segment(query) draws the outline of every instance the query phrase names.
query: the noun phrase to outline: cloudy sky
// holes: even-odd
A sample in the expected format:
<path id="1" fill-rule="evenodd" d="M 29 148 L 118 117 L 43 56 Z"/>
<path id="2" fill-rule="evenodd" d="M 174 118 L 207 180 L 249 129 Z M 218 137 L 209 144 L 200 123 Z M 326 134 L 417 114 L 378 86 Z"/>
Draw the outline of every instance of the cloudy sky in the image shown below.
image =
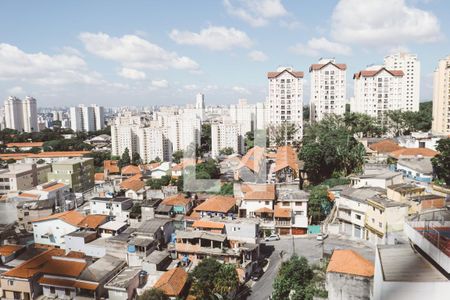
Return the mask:
<path id="1" fill-rule="evenodd" d="M 105 1 L 28 1 L 13 0 L 0 2 L 0 97 L 33 95 L 41 106 L 57 106 L 96 103 L 108 106 L 132 105 L 141 106 L 168 104 L 183 104 L 194 101 L 196 93 L 201 92 L 206 95 L 207 104 L 227 104 L 236 102 L 240 98 L 247 98 L 251 102 L 264 101 L 266 93 L 266 72 L 287 64 L 304 72 L 321 57 L 335 57 L 338 62 L 348 64 L 349 97 L 352 93 L 352 74 L 370 64 L 380 64 L 386 54 L 400 49 L 417 53 L 422 63 L 422 99 L 431 99 L 431 75 L 439 59 L 450 54 L 450 44 L 448 39 L 450 2 L 446 0 L 344 0 L 337 1 L 279 0 Z M 309 77 L 307 73 L 305 80 L 305 103 L 309 101 Z"/>

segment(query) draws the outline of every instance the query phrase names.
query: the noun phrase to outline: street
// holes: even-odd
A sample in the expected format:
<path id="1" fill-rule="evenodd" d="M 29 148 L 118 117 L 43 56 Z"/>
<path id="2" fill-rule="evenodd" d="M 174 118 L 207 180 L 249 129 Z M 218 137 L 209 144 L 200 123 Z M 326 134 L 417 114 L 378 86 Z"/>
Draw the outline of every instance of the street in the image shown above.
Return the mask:
<path id="1" fill-rule="evenodd" d="M 267 269 L 259 280 L 255 282 L 251 289 L 251 293 L 247 299 L 252 300 L 262 300 L 268 299 L 272 292 L 272 285 L 282 261 L 288 259 L 294 252 L 299 256 L 303 256 L 307 258 L 310 263 L 315 263 L 319 262 L 322 256 L 322 243 L 316 240 L 315 236 L 310 237 L 283 237 L 278 241 L 266 242 L 260 247 L 263 254 L 269 255 L 269 264 Z M 325 241 L 323 247 L 323 252 L 330 254 L 335 249 L 351 249 L 356 251 L 369 260 L 374 261 L 375 255 L 374 249 L 364 242 L 350 240 L 337 236 L 329 236 Z M 283 253 L 282 258 L 279 254 Z"/>

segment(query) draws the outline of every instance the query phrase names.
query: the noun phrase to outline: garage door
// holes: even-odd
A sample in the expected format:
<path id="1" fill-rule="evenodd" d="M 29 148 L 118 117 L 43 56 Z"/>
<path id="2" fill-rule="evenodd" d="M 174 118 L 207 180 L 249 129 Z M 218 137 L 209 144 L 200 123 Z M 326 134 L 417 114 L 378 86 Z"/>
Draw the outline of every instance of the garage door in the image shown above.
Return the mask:
<path id="1" fill-rule="evenodd" d="M 302 235 L 306 234 L 307 231 L 306 228 L 292 228 L 292 235 Z"/>
<path id="2" fill-rule="evenodd" d="M 289 235 L 290 233 L 290 229 L 288 228 L 279 228 L 279 234 L 282 235 Z"/>

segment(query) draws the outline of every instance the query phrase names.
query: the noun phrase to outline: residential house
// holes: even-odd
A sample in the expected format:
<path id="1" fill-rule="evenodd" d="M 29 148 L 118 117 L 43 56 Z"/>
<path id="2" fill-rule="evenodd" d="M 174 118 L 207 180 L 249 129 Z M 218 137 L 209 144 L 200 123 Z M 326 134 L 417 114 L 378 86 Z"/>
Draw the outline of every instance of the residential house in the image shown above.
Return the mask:
<path id="1" fill-rule="evenodd" d="M 171 176 L 171 166 L 170 162 L 163 162 L 157 167 L 152 169 L 151 172 L 151 178 L 156 179 L 161 179 L 161 177 L 166 176 Z"/>
<path id="2" fill-rule="evenodd" d="M 85 217 L 77 211 L 65 211 L 65 212 L 54 214 L 40 219 L 32 220 L 34 239 L 35 243 L 44 245 L 53 246 L 57 248 L 65 248 L 64 236 L 79 229 L 78 225 Z"/>
<path id="3" fill-rule="evenodd" d="M 187 197 L 185 197 L 183 193 L 180 193 L 175 195 L 167 197 L 160 203 L 163 205 L 170 206 L 172 207 L 171 211 L 175 214 L 182 214 L 184 215 L 189 214 L 193 207 L 193 202 L 191 198 Z"/>
<path id="4" fill-rule="evenodd" d="M 403 226 L 408 213 L 409 206 L 405 203 L 397 202 L 387 198 L 386 196 L 376 195 L 367 199 L 367 207 L 365 219 L 365 226 L 366 232 L 365 239 L 375 244 L 393 244 L 397 242 L 397 240 L 401 238 L 401 234 L 403 230 Z"/>
<path id="5" fill-rule="evenodd" d="M 300 178 L 300 171 L 298 158 L 297 154 L 294 149 L 290 146 L 282 146 L 277 148 L 275 159 L 275 164 L 272 165 L 271 169 L 271 173 L 273 173 L 275 178 L 274 177 L 275 182 L 291 182 Z"/>
<path id="6" fill-rule="evenodd" d="M 99 230 L 101 237 L 108 237 L 115 236 L 119 234 L 124 231 L 129 226 L 126 222 L 114 220 L 115 221 L 110 221 L 103 224 L 99 226 Z"/>
<path id="7" fill-rule="evenodd" d="M 136 290 L 142 283 L 142 276 L 140 268 L 125 268 L 121 271 L 106 284 L 104 288 L 108 290 L 108 300 L 130 300 L 135 299 L 136 294 Z"/>
<path id="8" fill-rule="evenodd" d="M 183 269 L 178 267 L 165 272 L 154 285 L 153 287 L 162 291 L 171 299 L 173 300 L 186 297 L 187 291 L 188 273 Z"/>
<path id="9" fill-rule="evenodd" d="M 265 148 L 256 146 L 247 151 L 247 152 L 242 158 L 240 164 L 236 167 L 235 180 L 241 180 L 245 182 L 256 183 L 265 183 L 267 179 L 267 168 L 265 152 Z"/>
<path id="10" fill-rule="evenodd" d="M 28 232 L 33 232 L 33 228 L 32 221 L 38 219 L 50 216 L 54 213 L 55 204 L 53 200 L 48 199 L 44 200 L 32 200 L 22 201 L 18 203 L 16 207 L 17 211 L 17 219 L 18 227 L 27 231 Z M 35 199 L 36 195 L 32 194 L 28 194 L 28 195 L 24 193 L 27 199 Z"/>
<path id="11" fill-rule="evenodd" d="M 68 234 L 64 236 L 65 244 L 65 249 L 67 254 L 72 251 L 84 253 L 87 256 L 95 257 L 100 258 L 98 257 L 103 257 L 106 253 L 105 249 L 98 248 L 87 245 L 98 238 L 98 234 L 96 231 L 88 230 L 84 230 L 80 231 L 76 231 Z"/>
<path id="12" fill-rule="evenodd" d="M 292 214 L 291 234 L 295 235 L 299 235 L 306 234 L 307 232 L 308 223 L 307 208 L 309 193 L 302 190 L 284 190 L 278 189 L 278 205 L 282 208 L 291 210 Z"/>
<path id="13" fill-rule="evenodd" d="M 415 158 L 402 158 L 397 161 L 396 169 L 403 173 L 404 177 L 420 182 L 426 182 L 428 183 L 432 181 L 433 177 L 433 169 L 431 159 L 426 157 L 419 157 Z"/>
<path id="14" fill-rule="evenodd" d="M 274 209 L 274 202 L 276 198 L 275 189 L 275 185 L 271 184 L 250 184 L 244 183 L 240 185 L 240 191 L 235 192 L 235 197 L 240 200 L 239 212 L 239 216 L 248 218 L 253 217 L 262 217 L 265 212 L 261 212 L 264 208 L 268 213 Z"/>
<path id="15" fill-rule="evenodd" d="M 409 214 L 414 214 L 421 213 L 425 212 L 429 210 L 440 209 L 446 207 L 446 199 L 444 196 L 433 194 L 422 194 L 424 195 L 414 196 L 409 199 L 409 203 L 408 203 L 410 207 L 409 212 Z"/>
<path id="16" fill-rule="evenodd" d="M 292 209 L 288 207 L 283 207 L 279 204 L 278 204 L 276 205 L 275 206 L 274 212 L 275 228 L 275 232 L 280 235 L 286 235 L 291 234 L 292 218 Z"/>
<path id="17" fill-rule="evenodd" d="M 129 198 L 122 197 L 110 198 L 99 197 L 95 197 L 90 200 L 90 214 L 96 214 L 107 215 L 114 218 L 115 220 L 120 221 L 127 222 L 129 218 L 132 206 L 133 206 L 133 200 Z"/>
<path id="18" fill-rule="evenodd" d="M 335 249 L 327 266 L 326 275 L 326 279 L 328 295 L 328 300 L 355 299 L 371 299 L 373 292 L 372 288 L 373 284 L 374 268 L 374 264 L 353 250 L 339 249 Z"/>
<path id="19" fill-rule="evenodd" d="M 108 177 L 111 175 L 116 175 L 120 174 L 120 169 L 118 165 L 119 160 L 106 160 L 103 162 L 104 172 L 106 177 Z"/>
<path id="20" fill-rule="evenodd" d="M 124 166 L 121 170 L 121 173 L 122 177 L 128 178 L 132 177 L 136 175 L 142 175 L 142 171 L 141 167 L 133 165 L 126 165 L 128 166 Z"/>
<path id="21" fill-rule="evenodd" d="M 107 215 L 95 214 L 91 214 L 86 216 L 83 220 L 78 223 L 79 228 L 83 230 L 87 230 L 98 231 L 99 227 L 105 223 L 109 220 L 109 216 Z"/>
<path id="22" fill-rule="evenodd" d="M 194 211 L 198 213 L 201 217 L 208 216 L 222 216 L 220 217 L 229 216 L 233 216 L 236 211 L 236 199 L 232 196 L 225 196 L 217 195 L 208 198 L 205 201 L 194 208 Z"/>
<path id="23" fill-rule="evenodd" d="M 51 166 L 47 164 L 23 164 L 16 163 L 12 164 L 9 164 L 7 169 L 0 170 L 0 195 L 9 193 L 29 190 L 38 185 L 47 182 L 47 175 L 51 170 Z"/>
<path id="24" fill-rule="evenodd" d="M 19 254 L 23 253 L 28 249 L 23 245 L 5 244 L 0 246 L 0 265 L 6 264 L 11 261 L 15 259 Z M 1 291 L 1 287 L 0 285 L 0 289 Z"/>
<path id="25" fill-rule="evenodd" d="M 389 155 L 392 159 L 396 159 L 396 160 L 404 158 L 412 158 L 423 157 L 432 158 L 438 154 L 438 152 L 437 151 L 426 148 L 404 148 L 394 151 L 390 152 Z"/>
<path id="26" fill-rule="evenodd" d="M 349 177 L 351 181 L 351 186 L 355 188 L 368 187 L 379 187 L 384 189 L 390 185 L 401 183 L 403 182 L 403 178 L 402 173 L 398 172 L 391 171 L 386 168 L 366 168 L 363 173 L 364 174 L 358 175 L 353 175 Z"/>
<path id="27" fill-rule="evenodd" d="M 131 177 L 121 182 L 120 187 L 123 190 L 125 190 L 125 197 L 135 200 L 143 200 L 147 199 L 147 191 L 146 186 L 144 181 L 142 181 L 142 175 L 138 174 L 136 175 Z"/>
<path id="28" fill-rule="evenodd" d="M 60 161 L 52 163 L 52 172 L 48 174 L 48 181 L 54 181 L 61 182 L 69 186 L 72 192 L 76 193 L 79 192 L 84 192 L 94 187 L 94 162 L 92 158 L 87 158 L 79 157 Z"/>

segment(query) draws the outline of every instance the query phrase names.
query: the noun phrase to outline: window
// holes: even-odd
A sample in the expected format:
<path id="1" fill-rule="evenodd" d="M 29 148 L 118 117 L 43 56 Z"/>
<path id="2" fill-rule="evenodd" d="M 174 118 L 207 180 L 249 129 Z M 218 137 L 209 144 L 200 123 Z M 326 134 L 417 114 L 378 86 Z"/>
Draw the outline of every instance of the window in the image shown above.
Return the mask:
<path id="1" fill-rule="evenodd" d="M 14 281 L 12 280 L 8 280 L 8 284 L 11 286 L 15 285 L 14 284 Z"/>
<path id="2" fill-rule="evenodd" d="M 382 224 L 383 223 L 379 222 L 379 227 L 382 228 Z"/>
<path id="3" fill-rule="evenodd" d="M 270 201 L 265 201 L 265 205 L 270 205 Z"/>
<path id="4" fill-rule="evenodd" d="M 51 294 L 55 294 L 55 287 L 50 286 L 52 287 L 50 287 L 50 292 Z"/>
<path id="5" fill-rule="evenodd" d="M 357 220 L 361 220 L 361 215 L 356 214 L 355 216 Z"/>
<path id="6" fill-rule="evenodd" d="M 70 290 L 69 289 L 65 289 L 65 294 L 66 296 L 70 296 Z"/>

